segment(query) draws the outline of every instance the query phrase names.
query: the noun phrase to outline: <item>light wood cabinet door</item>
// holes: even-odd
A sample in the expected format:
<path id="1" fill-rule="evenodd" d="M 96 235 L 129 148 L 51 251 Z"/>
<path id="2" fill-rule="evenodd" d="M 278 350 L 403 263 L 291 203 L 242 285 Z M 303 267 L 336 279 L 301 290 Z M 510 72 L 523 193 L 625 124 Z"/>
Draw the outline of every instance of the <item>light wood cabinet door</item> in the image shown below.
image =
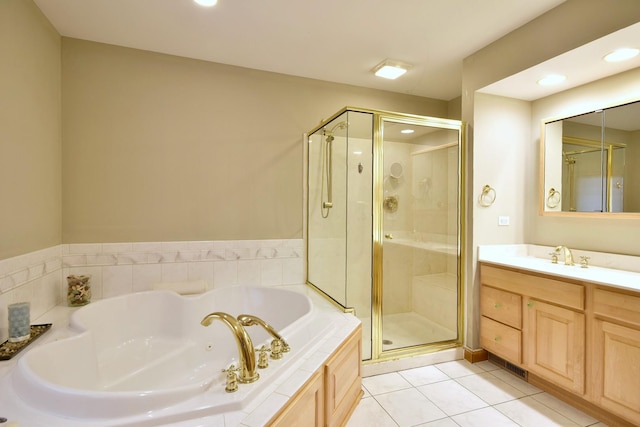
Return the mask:
<path id="1" fill-rule="evenodd" d="M 271 427 L 286 427 L 297 426 L 324 427 L 324 391 L 322 370 L 318 370 L 312 377 L 292 399 L 282 412 L 275 417 L 268 425 Z"/>
<path id="2" fill-rule="evenodd" d="M 340 426 L 344 425 L 360 400 L 362 394 L 361 367 L 361 328 L 359 327 L 336 353 L 330 357 L 325 366 L 325 422 L 327 427 Z"/>
<path id="3" fill-rule="evenodd" d="M 630 421 L 635 425 L 640 425 L 640 330 L 597 319 L 594 326 L 593 362 L 595 399 L 600 406 Z"/>
<path id="4" fill-rule="evenodd" d="M 584 394 L 585 362 L 585 315 L 574 311 L 532 299 L 525 299 L 525 313 L 523 333 L 523 342 L 525 358 L 524 364 L 526 369 L 558 385 L 581 395 Z"/>

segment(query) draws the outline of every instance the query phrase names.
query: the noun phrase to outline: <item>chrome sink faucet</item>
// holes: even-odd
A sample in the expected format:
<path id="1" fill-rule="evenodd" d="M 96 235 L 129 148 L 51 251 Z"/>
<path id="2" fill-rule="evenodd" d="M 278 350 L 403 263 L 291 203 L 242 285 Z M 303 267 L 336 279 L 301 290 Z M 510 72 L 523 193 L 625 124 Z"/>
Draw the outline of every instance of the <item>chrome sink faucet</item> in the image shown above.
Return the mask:
<path id="1" fill-rule="evenodd" d="M 568 247 L 564 246 L 558 246 L 554 249 L 556 253 L 560 253 L 562 252 L 564 256 L 564 261 L 565 265 L 573 266 L 574 265 L 573 256 L 571 251 Z"/>
<path id="2" fill-rule="evenodd" d="M 256 316 L 245 314 L 240 314 L 237 318 L 241 325 L 246 326 L 261 325 L 275 340 L 279 340 L 281 343 L 281 352 L 285 353 L 290 351 L 290 347 L 278 332 L 270 325 L 261 319 Z M 274 355 L 272 352 L 272 357 L 275 358 Z"/>
<path id="3" fill-rule="evenodd" d="M 201 324 L 204 326 L 208 326 L 216 319 L 221 321 L 229 327 L 233 334 L 236 342 L 239 358 L 239 369 L 238 382 L 243 383 L 251 383 L 259 379 L 259 375 L 256 371 L 256 362 L 253 344 L 249 335 L 239 321 L 229 314 L 221 312 L 215 312 L 209 314 L 202 319 Z"/>

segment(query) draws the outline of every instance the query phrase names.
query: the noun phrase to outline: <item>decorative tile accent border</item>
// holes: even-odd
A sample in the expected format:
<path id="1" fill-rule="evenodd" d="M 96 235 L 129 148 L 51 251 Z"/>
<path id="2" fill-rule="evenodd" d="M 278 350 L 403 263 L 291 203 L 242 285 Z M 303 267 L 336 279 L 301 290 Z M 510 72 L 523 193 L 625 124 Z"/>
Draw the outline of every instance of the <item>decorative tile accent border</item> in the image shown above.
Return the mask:
<path id="1" fill-rule="evenodd" d="M 57 272 L 62 268 L 61 259 L 61 246 L 55 246 L 50 248 L 40 250 L 27 254 L 6 259 L 0 261 L 0 294 L 4 293 L 21 286 L 31 281 L 39 279 L 51 273 Z"/>
<path id="2" fill-rule="evenodd" d="M 205 280 L 209 289 L 226 286 L 240 285 L 267 286 L 303 283 L 303 239 L 289 240 L 198 241 L 180 242 L 154 242 L 63 245 L 63 277 L 72 274 L 92 275 L 91 287 L 94 298 L 104 298 L 139 291 L 152 289 L 154 283 Z"/>

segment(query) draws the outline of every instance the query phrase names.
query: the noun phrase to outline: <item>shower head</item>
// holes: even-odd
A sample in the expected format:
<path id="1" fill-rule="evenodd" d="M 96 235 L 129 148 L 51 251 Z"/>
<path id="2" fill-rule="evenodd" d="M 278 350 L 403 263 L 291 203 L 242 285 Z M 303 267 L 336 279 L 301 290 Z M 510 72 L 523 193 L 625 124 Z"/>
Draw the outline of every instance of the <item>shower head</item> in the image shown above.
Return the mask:
<path id="1" fill-rule="evenodd" d="M 329 130 L 328 131 L 325 127 L 323 130 L 323 135 L 327 137 L 326 140 L 327 142 L 331 142 L 335 139 L 333 134 L 336 129 L 341 130 L 342 130 L 346 129 L 349 125 L 348 121 L 343 121 L 336 124 Z"/>
<path id="2" fill-rule="evenodd" d="M 346 129 L 349 125 L 350 124 L 346 121 L 342 121 L 333 126 L 329 132 L 332 133 L 337 129 L 342 130 Z"/>

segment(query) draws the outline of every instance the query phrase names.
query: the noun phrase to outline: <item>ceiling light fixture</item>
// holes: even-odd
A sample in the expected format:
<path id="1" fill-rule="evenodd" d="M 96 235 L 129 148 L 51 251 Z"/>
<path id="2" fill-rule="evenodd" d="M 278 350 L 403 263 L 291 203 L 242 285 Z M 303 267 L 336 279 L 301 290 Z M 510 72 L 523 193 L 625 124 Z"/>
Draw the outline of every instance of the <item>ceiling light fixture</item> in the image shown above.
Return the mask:
<path id="1" fill-rule="evenodd" d="M 607 62 L 618 62 L 627 60 L 632 58 L 636 56 L 640 53 L 640 50 L 635 48 L 622 48 L 614 51 L 606 55 L 603 59 Z"/>
<path id="2" fill-rule="evenodd" d="M 202 6 L 207 7 L 211 7 L 216 5 L 218 1 L 219 0 L 194 0 L 196 3 Z"/>
<path id="3" fill-rule="evenodd" d="M 556 85 L 561 83 L 566 80 L 566 76 L 557 74 L 552 74 L 546 76 L 538 81 L 537 83 L 542 86 L 547 86 Z"/>
<path id="4" fill-rule="evenodd" d="M 409 134 L 414 133 L 414 130 L 412 129 L 405 129 L 401 130 L 401 133 L 404 134 Z"/>
<path id="5" fill-rule="evenodd" d="M 376 76 L 381 77 L 388 79 L 395 79 L 401 76 L 407 72 L 411 67 L 411 65 L 397 61 L 393 61 L 387 59 L 382 62 L 372 69 L 372 71 Z"/>

